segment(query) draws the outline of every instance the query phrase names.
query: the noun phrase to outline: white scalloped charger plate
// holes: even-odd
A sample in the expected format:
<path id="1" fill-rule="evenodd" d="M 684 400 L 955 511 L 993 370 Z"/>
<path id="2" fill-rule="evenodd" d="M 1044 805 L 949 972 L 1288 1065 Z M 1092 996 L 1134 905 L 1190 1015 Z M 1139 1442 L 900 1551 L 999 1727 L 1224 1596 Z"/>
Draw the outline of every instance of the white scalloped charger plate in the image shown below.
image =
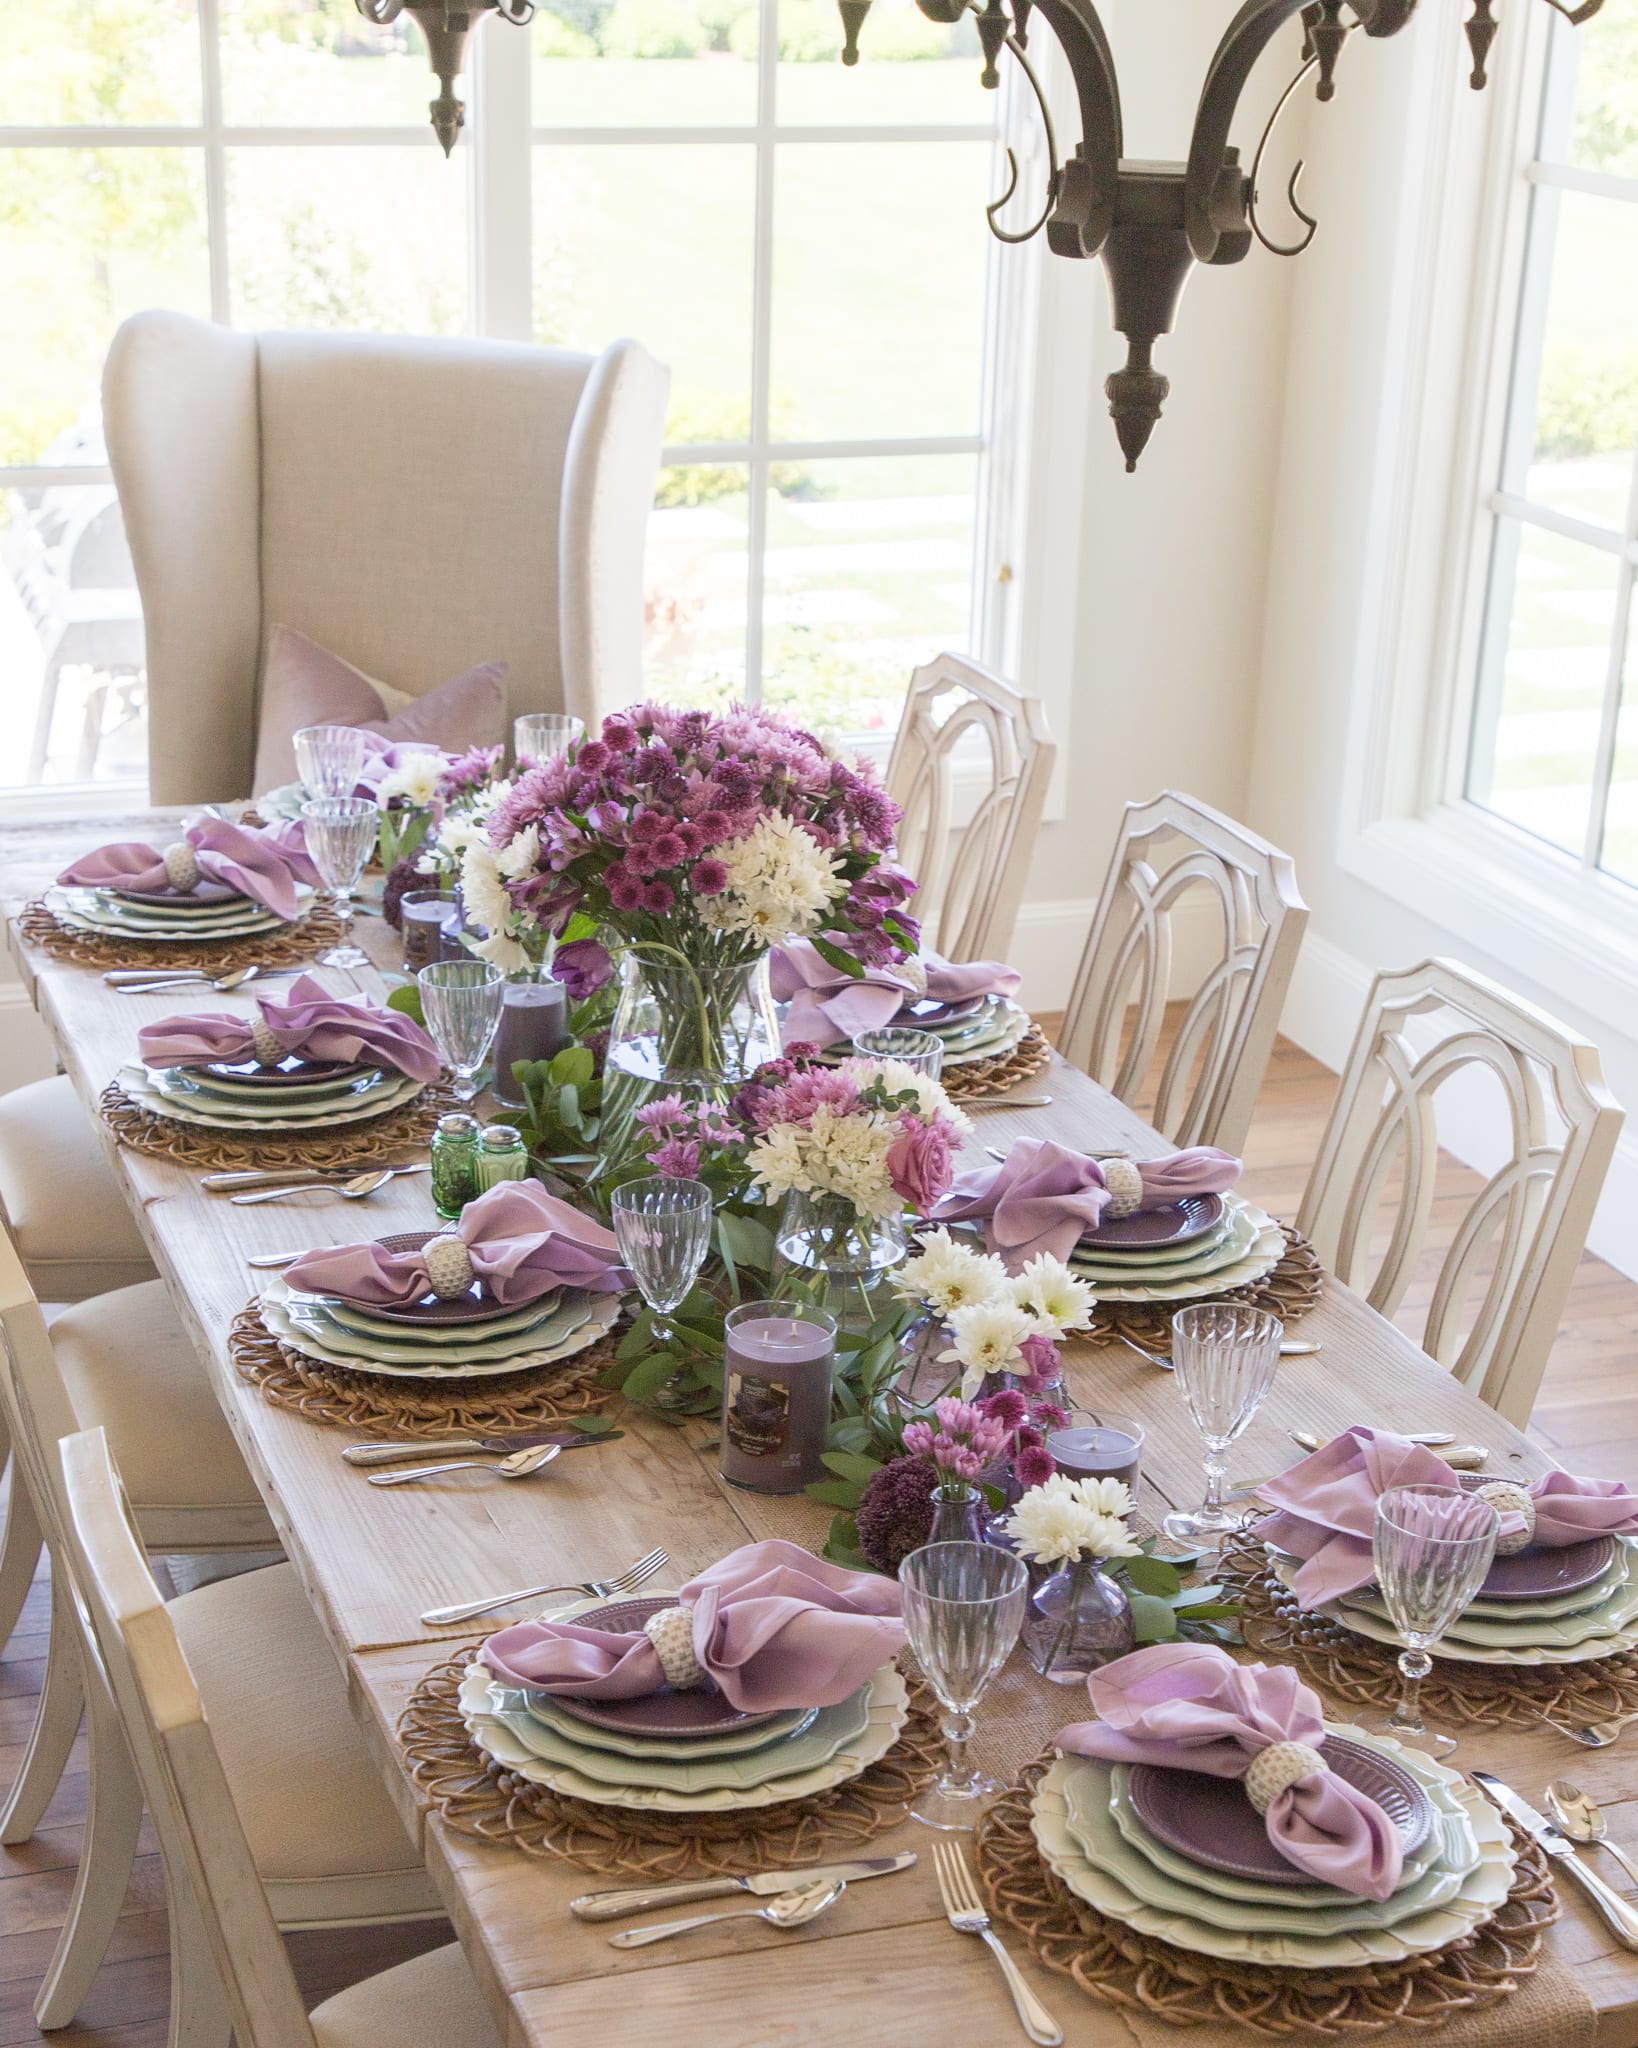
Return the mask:
<path id="1" fill-rule="evenodd" d="M 345 1370 L 413 1379 L 474 1379 L 533 1369 L 563 1361 L 592 1345 L 612 1327 L 620 1312 L 621 1298 L 613 1295 L 593 1297 L 590 1317 L 574 1332 L 550 1348 L 530 1350 L 491 1362 L 454 1363 L 443 1361 L 404 1365 L 334 1352 L 292 1324 L 282 1307 L 263 1294 L 262 1319 L 268 1330 L 290 1348 L 321 1363 Z"/>

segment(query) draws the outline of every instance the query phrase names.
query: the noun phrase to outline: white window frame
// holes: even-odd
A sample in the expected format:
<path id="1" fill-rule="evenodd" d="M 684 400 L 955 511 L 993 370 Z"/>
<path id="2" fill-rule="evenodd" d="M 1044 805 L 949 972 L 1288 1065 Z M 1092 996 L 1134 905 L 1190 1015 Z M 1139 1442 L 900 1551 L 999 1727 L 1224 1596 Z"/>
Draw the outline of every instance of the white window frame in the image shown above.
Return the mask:
<path id="1" fill-rule="evenodd" d="M 1404 133 L 1414 140 L 1390 223 L 1393 265 L 1384 286 L 1386 350 L 1369 489 L 1371 542 L 1357 644 L 1335 678 L 1348 687 L 1350 718 L 1336 850 L 1340 867 L 1420 916 L 1431 919 L 1596 1018 L 1629 1033 L 1638 986 L 1638 893 L 1466 799 L 1465 782 L 1494 519 L 1504 501 L 1495 486 L 1512 380 L 1529 202 L 1549 35 L 1571 33 L 1548 8 L 1521 9 L 1492 50 L 1491 83 L 1482 95 L 1466 89 L 1466 47 L 1447 19 L 1429 16 L 1405 84 L 1412 98 Z"/>
<path id="2" fill-rule="evenodd" d="M 1084 347 L 1068 348 L 1059 330 L 1066 323 L 1083 343 L 1091 321 L 1090 279 L 1057 276 L 1093 267 L 1043 262 L 1042 243 L 993 250 L 987 279 L 980 431 L 956 436 L 779 441 L 768 434 L 775 150 L 830 144 L 989 141 L 1017 149 L 1025 192 L 1045 179 L 1038 117 L 1015 75 L 1003 93 L 999 119 L 959 124 L 781 125 L 776 118 L 777 0 L 761 0 L 756 118 L 746 125 L 662 128 L 575 127 L 530 122 L 529 30 L 489 22 L 472 40 L 467 82 L 470 115 L 460 149 L 469 158 L 469 330 L 490 339 L 531 339 L 531 187 L 533 145 L 752 145 L 756 152 L 750 436 L 743 442 L 667 446 L 662 463 L 744 463 L 750 478 L 745 654 L 754 697 L 762 644 L 768 476 L 776 461 L 943 454 L 977 458 L 979 487 L 973 537 L 971 647 L 982 658 L 1045 697 L 1054 732 L 1067 743 L 1071 701 L 1087 382 Z M 236 127 L 223 120 L 218 0 L 198 0 L 202 93 L 201 122 L 163 127 L 0 127 L 0 147 L 169 146 L 203 150 L 211 317 L 228 322 L 231 298 L 227 232 L 226 155 L 228 148 L 324 145 L 437 147 L 429 127 Z M 129 784 L 91 782 L 7 791 L 0 804 L 7 814 L 128 807 L 143 796 Z M 107 465 L 0 467 L 0 486 L 111 482 Z M 974 63 L 974 112 L 988 114 Z M 1027 564 L 1031 589 L 1029 614 L 1019 601 Z M 1061 787 L 1048 815 L 1062 815 Z"/>

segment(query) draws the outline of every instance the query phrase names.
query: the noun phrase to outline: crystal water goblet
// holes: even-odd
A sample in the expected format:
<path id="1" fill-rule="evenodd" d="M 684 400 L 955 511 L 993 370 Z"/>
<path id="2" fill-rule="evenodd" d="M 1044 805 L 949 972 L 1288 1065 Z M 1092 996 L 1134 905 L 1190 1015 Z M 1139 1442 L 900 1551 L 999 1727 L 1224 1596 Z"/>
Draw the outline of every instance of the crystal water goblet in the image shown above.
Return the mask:
<path id="1" fill-rule="evenodd" d="M 656 1349 L 665 1349 L 673 1333 L 670 1318 L 691 1290 L 709 1246 L 714 1212 L 710 1188 L 696 1179 L 654 1173 L 619 1185 L 611 1197 L 611 1222 L 623 1261 L 631 1271 L 653 1317 L 652 1332 Z"/>
<path id="2" fill-rule="evenodd" d="M 1429 1652 L 1480 1589 L 1494 1559 L 1501 1521 L 1493 1505 L 1457 1487 L 1426 1484 L 1390 1488 L 1379 1497 L 1374 1513 L 1373 1552 L 1376 1582 L 1403 1647 L 1398 1660 L 1402 1693 L 1393 1714 L 1373 1725 L 1437 1756 L 1447 1756 L 1458 1746 L 1455 1737 L 1427 1729 L 1420 1711 L 1420 1688 L 1433 1663 Z"/>
<path id="3" fill-rule="evenodd" d="M 543 713 L 522 715 L 513 721 L 513 746 L 516 769 L 543 765 L 564 753 L 570 746 L 584 737 L 585 725 L 580 718 L 564 714 Z"/>
<path id="4" fill-rule="evenodd" d="M 368 955 L 351 939 L 352 897 L 379 832 L 379 808 L 373 800 L 348 796 L 327 796 L 306 801 L 302 806 L 305 845 L 322 880 L 333 893 L 340 930 L 337 943 L 321 956 L 322 963 L 342 968 L 368 964 Z"/>
<path id="5" fill-rule="evenodd" d="M 443 1061 L 455 1076 L 454 1091 L 457 1101 L 470 1102 L 477 1093 L 476 1075 L 493 1043 L 502 1010 L 506 980 L 499 967 L 488 961 L 471 958 L 433 962 L 419 970 L 416 977 L 426 1024 Z"/>
<path id="6" fill-rule="evenodd" d="M 909 1645 L 945 1710 L 942 1726 L 948 1752 L 945 1770 L 912 1809 L 912 1818 L 944 1831 L 974 1828 L 981 1804 L 1002 1789 L 1000 1781 L 973 1768 L 966 1753 L 974 1731 L 973 1710 L 1017 1642 L 1025 1613 L 1030 1577 L 1022 1558 L 986 1544 L 962 1541 L 933 1543 L 911 1553 L 900 1566 L 902 1614 Z"/>
<path id="7" fill-rule="evenodd" d="M 361 727 L 336 724 L 322 724 L 299 728 L 292 738 L 299 779 L 310 798 L 351 796 L 360 777 L 369 737 Z"/>
<path id="8" fill-rule="evenodd" d="M 1240 1516 L 1225 1504 L 1226 1450 L 1243 1432 L 1257 1413 L 1277 1368 L 1284 1324 L 1268 1311 L 1231 1303 L 1198 1303 L 1176 1312 L 1172 1318 L 1174 1377 L 1190 1415 L 1205 1441 L 1206 1497 L 1200 1509 L 1166 1515 L 1162 1528 L 1173 1541 L 1193 1547 L 1214 1548 L 1239 1524 Z"/>
<path id="9" fill-rule="evenodd" d="M 934 1081 L 940 1079 L 944 1054 L 944 1043 L 935 1034 L 912 1027 L 887 1026 L 859 1033 L 851 1041 L 852 1052 L 862 1058 L 880 1061 L 897 1061 Z"/>

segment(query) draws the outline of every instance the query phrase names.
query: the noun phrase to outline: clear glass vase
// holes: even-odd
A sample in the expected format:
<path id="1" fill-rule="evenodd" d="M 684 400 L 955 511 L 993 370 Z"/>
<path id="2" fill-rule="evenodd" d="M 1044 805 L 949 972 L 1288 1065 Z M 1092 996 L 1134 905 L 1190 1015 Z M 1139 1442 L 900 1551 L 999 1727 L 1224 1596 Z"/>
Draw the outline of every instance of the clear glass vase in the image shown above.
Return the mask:
<path id="1" fill-rule="evenodd" d="M 956 1364 L 943 1362 L 943 1355 L 950 1347 L 948 1326 L 942 1317 L 927 1309 L 914 1318 L 899 1339 L 892 1398 L 906 1420 L 929 1413 L 937 1399 L 957 1389 L 962 1369 Z"/>
<path id="2" fill-rule="evenodd" d="M 1072 1684 L 1134 1648 L 1135 1629 L 1128 1599 L 1121 1586 L 1093 1560 L 1078 1560 L 1052 1573 L 1033 1588 L 1020 1637 L 1033 1668 L 1055 1683 Z"/>
<path id="3" fill-rule="evenodd" d="M 927 1539 L 927 1543 L 958 1542 L 984 1543 L 987 1539 L 988 1521 L 984 1496 L 977 1486 L 961 1481 L 939 1482 L 932 1491 L 933 1517 Z"/>
<path id="4" fill-rule="evenodd" d="M 621 956 L 619 997 L 611 1027 L 605 1065 L 599 1145 L 599 1175 L 607 1175 L 640 1159 L 652 1143 L 646 1128 L 636 1122 L 637 1111 L 663 1095 L 678 1094 L 703 1104 L 725 1102 L 757 1067 L 780 1053 L 778 1025 L 768 987 L 766 955 L 728 965 L 700 965 L 672 955 L 629 949 Z"/>
<path id="5" fill-rule="evenodd" d="M 842 1328 L 859 1331 L 874 1322 L 890 1300 L 890 1276 L 908 1255 L 908 1233 L 902 1212 L 876 1219 L 864 1214 L 843 1196 L 794 1190 L 786 1195 L 776 1234 L 778 1278 L 784 1291 L 800 1294 L 835 1317 Z"/>

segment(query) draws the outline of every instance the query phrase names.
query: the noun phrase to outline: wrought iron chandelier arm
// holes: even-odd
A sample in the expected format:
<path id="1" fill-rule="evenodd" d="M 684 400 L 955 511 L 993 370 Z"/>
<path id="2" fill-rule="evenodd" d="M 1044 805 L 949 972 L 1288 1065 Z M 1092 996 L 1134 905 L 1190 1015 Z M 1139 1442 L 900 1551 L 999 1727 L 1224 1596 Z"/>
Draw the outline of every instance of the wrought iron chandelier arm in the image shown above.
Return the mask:
<path id="1" fill-rule="evenodd" d="M 1200 263 L 1236 261 L 1249 245 L 1252 230 L 1246 225 L 1247 203 L 1244 177 L 1228 161 L 1229 132 L 1244 89 L 1259 58 L 1283 25 L 1303 10 L 1307 0 L 1245 0 L 1219 42 L 1207 71 L 1197 109 L 1185 179 L 1185 225 L 1191 250 Z"/>
<path id="2" fill-rule="evenodd" d="M 1032 11 L 1045 19 L 1065 53 L 1076 89 L 1082 141 L 1058 170 L 1056 203 L 1047 220 L 1048 242 L 1056 253 L 1081 258 L 1095 257 L 1103 247 L 1114 224 L 1123 141 L 1119 88 L 1112 49 L 1093 0 L 1033 0 Z M 1032 73 L 1031 79 L 1044 115 L 1046 99 Z"/>
<path id="3" fill-rule="evenodd" d="M 362 17 L 378 26 L 388 25 L 402 13 L 403 0 L 356 0 L 357 10 Z"/>
<path id="4" fill-rule="evenodd" d="M 1270 115 L 1258 143 L 1251 167 L 1247 217 L 1252 230 L 1263 247 L 1276 255 L 1288 257 L 1300 254 L 1310 245 L 1317 230 L 1317 219 L 1307 214 L 1296 197 L 1304 162 L 1299 157 L 1291 173 L 1287 189 L 1287 203 L 1306 231 L 1300 240 L 1290 245 L 1276 243 L 1265 233 L 1258 216 L 1260 173 L 1265 152 L 1280 117 L 1298 87 L 1320 61 L 1316 53 L 1305 61 L 1285 88 Z"/>
<path id="5" fill-rule="evenodd" d="M 1009 145 L 1006 149 L 1009 177 L 1006 191 L 985 209 L 991 232 L 1001 242 L 1020 245 L 1034 237 L 1047 223 L 1057 198 L 1060 176 L 1055 129 L 1045 92 L 1016 35 L 1008 35 L 1006 45 L 1021 67 L 1033 91 L 1043 124 L 1048 155 L 1047 199 L 1039 216 L 1029 228 L 1019 231 L 1010 231 L 998 226 L 996 217 L 1017 191 L 1019 174 L 1016 153 Z"/>

